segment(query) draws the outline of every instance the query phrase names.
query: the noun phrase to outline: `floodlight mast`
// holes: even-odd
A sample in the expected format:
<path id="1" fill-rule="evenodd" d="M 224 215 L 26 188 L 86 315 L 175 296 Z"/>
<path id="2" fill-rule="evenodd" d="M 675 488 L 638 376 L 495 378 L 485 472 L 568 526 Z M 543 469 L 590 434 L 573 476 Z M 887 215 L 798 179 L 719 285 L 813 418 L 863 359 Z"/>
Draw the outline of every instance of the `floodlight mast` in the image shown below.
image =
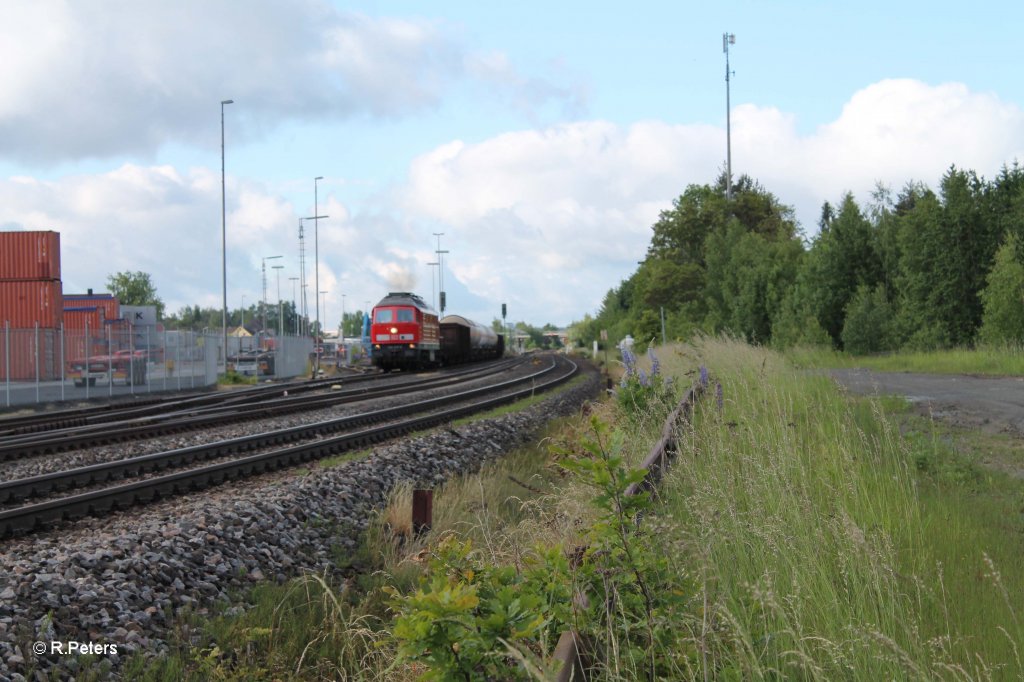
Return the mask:
<path id="1" fill-rule="evenodd" d="M 723 51 L 726 57 L 726 70 L 725 74 L 727 101 L 727 147 L 726 194 L 727 200 L 731 200 L 732 196 L 731 183 L 731 114 L 730 91 L 730 78 L 731 74 L 729 62 L 729 45 L 735 44 L 735 35 L 730 33 L 723 33 Z"/>

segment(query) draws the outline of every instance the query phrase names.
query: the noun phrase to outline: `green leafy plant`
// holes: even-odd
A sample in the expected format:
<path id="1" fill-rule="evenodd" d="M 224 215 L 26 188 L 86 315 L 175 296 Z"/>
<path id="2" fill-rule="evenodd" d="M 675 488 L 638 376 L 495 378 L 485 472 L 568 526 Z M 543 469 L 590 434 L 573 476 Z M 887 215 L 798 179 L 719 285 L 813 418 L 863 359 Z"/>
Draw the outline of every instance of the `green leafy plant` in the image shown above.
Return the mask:
<path id="1" fill-rule="evenodd" d="M 562 451 L 561 465 L 596 493 L 589 499 L 597 514 L 585 534 L 586 548 L 576 552 L 572 566 L 560 546 L 539 550 L 521 567 L 488 565 L 468 544 L 449 536 L 436 549 L 418 590 L 404 597 L 392 589 L 392 606 L 397 614 L 393 630 L 400 658 L 427 665 L 423 679 L 531 679 L 554 666 L 544 662 L 561 632 L 573 628 L 586 638 L 595 669 L 615 670 L 627 677 L 673 677 L 694 669 L 696 650 L 684 640 L 679 624 L 689 606 L 688 595 L 694 594 L 677 562 L 660 544 L 658 526 L 637 523 L 652 507 L 648 493 L 629 495 L 626 490 L 645 479 L 646 470 L 629 467 L 623 455 L 625 436 L 595 417 L 591 421 L 592 437 L 582 438 L 582 450 L 574 456 Z"/>
<path id="2" fill-rule="evenodd" d="M 403 597 L 392 589 L 393 607 L 397 613 L 393 633 L 398 642 L 398 658 L 427 664 L 424 680 L 531 679 L 530 672 L 519 661 L 538 660 L 552 648 L 566 619 L 571 598 L 567 561 L 559 549 L 543 550 L 520 570 L 513 566 L 489 566 L 473 551 L 471 544 L 448 535 L 439 545 L 429 563 L 429 570 L 414 593 Z"/>
<path id="3" fill-rule="evenodd" d="M 628 488 L 645 480 L 647 470 L 628 467 L 623 455 L 625 435 L 593 417 L 591 423 L 593 438 L 583 439 L 582 446 L 586 456 L 565 460 L 561 465 L 576 474 L 581 482 L 596 491 L 591 503 L 597 511 L 597 518 L 587 533 L 588 544 L 576 573 L 577 588 L 585 597 L 586 608 L 573 619 L 576 625 L 590 640 L 607 668 L 651 679 L 675 676 L 690 668 L 696 651 L 682 640 L 680 624 L 687 618 L 688 595 L 693 594 L 685 575 L 660 542 L 657 527 L 639 522 L 652 510 L 652 502 L 647 492 L 627 495 Z"/>

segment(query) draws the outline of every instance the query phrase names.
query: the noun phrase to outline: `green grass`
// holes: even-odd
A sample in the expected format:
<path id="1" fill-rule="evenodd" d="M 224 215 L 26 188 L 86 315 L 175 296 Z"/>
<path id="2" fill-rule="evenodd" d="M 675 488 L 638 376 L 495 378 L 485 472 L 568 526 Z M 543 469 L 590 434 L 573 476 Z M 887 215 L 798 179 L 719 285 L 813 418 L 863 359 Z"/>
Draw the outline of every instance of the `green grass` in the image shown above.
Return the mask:
<path id="1" fill-rule="evenodd" d="M 683 525 L 683 542 L 691 548 L 689 570 L 705 578 L 700 599 L 707 604 L 700 641 L 712 674 L 727 678 L 844 679 L 1018 679 L 1023 676 L 1024 630 L 1020 595 L 1024 593 L 1022 482 L 986 472 L 951 446 L 949 434 L 905 422 L 906 437 L 881 401 L 846 401 L 826 378 L 794 371 L 776 354 L 732 342 L 708 341 L 698 350 L 724 391 L 721 411 L 713 399 L 701 402 L 685 452 L 664 483 L 666 514 Z M 903 401 L 889 400 L 884 405 L 899 409 Z"/>
<path id="2" fill-rule="evenodd" d="M 231 370 L 219 377 L 217 383 L 222 386 L 245 385 L 254 385 L 258 383 L 257 376 L 246 376 L 232 370 Z"/>
<path id="3" fill-rule="evenodd" d="M 818 368 L 865 368 L 879 371 L 954 374 L 972 374 L 994 376 L 1024 376 L 1024 355 L 1020 346 L 980 346 L 976 348 L 962 348 L 934 351 L 904 351 L 886 355 L 868 356 L 855 356 L 821 347 L 804 347 L 787 350 L 784 355 L 797 367 Z"/>

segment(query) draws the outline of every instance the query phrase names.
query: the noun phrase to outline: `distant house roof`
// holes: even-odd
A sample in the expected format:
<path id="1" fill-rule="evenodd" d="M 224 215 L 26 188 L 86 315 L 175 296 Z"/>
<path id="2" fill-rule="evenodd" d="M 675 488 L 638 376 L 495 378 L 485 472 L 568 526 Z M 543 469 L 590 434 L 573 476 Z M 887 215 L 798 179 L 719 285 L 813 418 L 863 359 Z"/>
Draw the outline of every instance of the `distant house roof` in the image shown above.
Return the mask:
<path id="1" fill-rule="evenodd" d="M 234 337 L 250 337 L 253 335 L 244 327 L 234 327 L 228 330 L 228 335 Z"/>

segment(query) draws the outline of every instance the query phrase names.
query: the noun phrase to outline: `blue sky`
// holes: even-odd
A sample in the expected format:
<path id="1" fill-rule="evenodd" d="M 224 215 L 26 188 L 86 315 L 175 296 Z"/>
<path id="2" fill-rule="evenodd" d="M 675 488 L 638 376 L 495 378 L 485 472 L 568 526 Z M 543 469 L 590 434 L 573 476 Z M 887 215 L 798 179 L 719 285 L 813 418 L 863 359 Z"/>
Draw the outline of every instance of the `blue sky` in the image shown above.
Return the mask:
<path id="1" fill-rule="evenodd" d="M 260 257 L 282 254 L 282 297 L 291 298 L 289 277 L 298 276 L 297 218 L 313 214 L 313 178 L 318 175 L 320 206 L 320 289 L 328 291 L 326 324 L 335 325 L 343 302 L 349 311 L 400 287 L 431 295 L 433 232 L 443 232 L 449 310 L 488 323 L 507 302 L 512 319 L 562 325 L 596 311 L 605 292 L 633 272 L 649 241 L 651 223 L 688 184 L 712 182 L 725 161 L 724 31 L 737 35 L 730 52 L 734 173 L 749 173 L 796 211 L 804 230 L 812 235 L 820 204 L 851 191 L 864 202 L 877 180 L 897 188 L 912 178 L 934 186 L 950 163 L 990 176 L 1024 153 L 1020 30 L 1024 15 L 1021 3 L 746 2 L 693 4 L 673 2 L 609 3 L 330 2 L 326 0 L 186 2 L 8 2 L 0 4 L 0 229 L 59 229 L 66 291 L 102 288 L 111 272 L 149 271 L 171 312 L 187 304 L 220 307 L 220 99 L 235 99 L 226 109 L 229 306 L 260 299 Z"/>

